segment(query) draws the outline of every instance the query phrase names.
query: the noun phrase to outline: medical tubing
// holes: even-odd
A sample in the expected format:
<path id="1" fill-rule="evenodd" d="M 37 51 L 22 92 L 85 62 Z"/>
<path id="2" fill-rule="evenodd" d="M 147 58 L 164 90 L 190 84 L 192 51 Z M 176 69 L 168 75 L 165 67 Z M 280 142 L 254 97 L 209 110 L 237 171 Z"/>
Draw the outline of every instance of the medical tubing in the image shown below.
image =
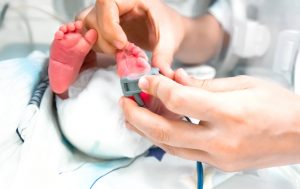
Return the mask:
<path id="1" fill-rule="evenodd" d="M 16 133 L 20 139 L 23 144 L 25 142 L 25 138 L 24 131 L 32 124 L 37 113 L 40 107 L 41 102 L 46 90 L 49 85 L 49 80 L 47 76 L 43 79 L 42 79 L 35 89 L 25 110 L 24 111 L 23 115 L 21 118 L 17 128 L 16 129 Z"/>
<path id="2" fill-rule="evenodd" d="M 49 85 L 49 80 L 47 76 L 46 79 L 45 77 L 37 87 L 34 92 L 30 100 L 29 105 L 34 105 L 38 107 L 40 107 L 41 101 L 44 94 L 46 90 Z"/>
<path id="3" fill-rule="evenodd" d="M 50 12 L 46 10 L 33 5 L 28 4 L 24 3 L 11 3 L 11 7 L 18 10 L 19 12 L 22 11 L 27 10 L 25 9 L 31 10 L 29 9 L 37 11 L 46 15 L 60 23 L 65 23 L 68 21 L 58 16 L 54 13 Z"/>
<path id="4" fill-rule="evenodd" d="M 41 8 L 23 3 L 15 3 L 12 1 L 9 2 L 5 3 L 0 13 L 0 29 L 3 27 L 8 9 L 11 9 L 15 11 L 20 15 L 22 20 L 23 20 L 28 32 L 30 43 L 32 45 L 34 44 L 33 35 L 32 29 L 31 29 L 29 21 L 26 13 L 23 12 L 27 9 L 35 10 L 47 15 L 60 23 L 66 23 L 66 20 L 63 19 L 53 13 L 47 11 Z"/>
<path id="5" fill-rule="evenodd" d="M 197 189 L 203 189 L 204 181 L 203 167 L 201 162 L 197 162 L 196 164 L 197 174 Z M 192 123 L 191 119 L 189 117 L 185 116 L 184 117 L 188 122 Z"/>
<path id="6" fill-rule="evenodd" d="M 203 189 L 203 183 L 204 185 L 203 181 L 204 182 L 203 176 L 204 178 L 203 171 L 203 167 L 201 162 L 197 162 L 197 178 L 198 182 L 197 185 L 197 189 Z"/>
<path id="7" fill-rule="evenodd" d="M 9 7 L 9 3 L 5 3 L 1 11 L 0 16 L 0 28 L 3 26 L 6 14 Z"/>
<path id="8" fill-rule="evenodd" d="M 2 26 L 3 27 L 4 22 L 6 17 L 7 12 L 9 9 L 13 10 L 18 14 L 20 15 L 22 21 L 24 21 L 24 23 L 27 29 L 28 33 L 29 40 L 31 45 L 32 47 L 33 45 L 34 43 L 33 38 L 33 33 L 31 28 L 30 25 L 29 21 L 26 15 L 26 14 L 23 13 L 21 9 L 17 9 L 13 6 L 12 5 L 11 1 L 10 3 L 5 3 L 4 7 L 1 12 L 0 17 L 0 30 Z M 33 47 L 32 48 L 32 52 L 34 50 Z"/>

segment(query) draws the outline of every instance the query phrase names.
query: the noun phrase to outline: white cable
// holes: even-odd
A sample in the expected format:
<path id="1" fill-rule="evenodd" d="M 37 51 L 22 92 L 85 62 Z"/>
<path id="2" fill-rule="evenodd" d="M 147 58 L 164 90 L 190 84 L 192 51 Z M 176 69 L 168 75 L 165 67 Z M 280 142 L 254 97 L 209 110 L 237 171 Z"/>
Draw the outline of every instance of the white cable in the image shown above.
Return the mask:
<path id="1" fill-rule="evenodd" d="M 9 2 L 9 6 L 8 11 L 11 10 L 15 11 L 18 15 L 19 14 L 20 17 L 23 21 L 27 29 L 29 37 L 29 41 L 32 47 L 32 51 L 33 49 L 33 43 L 34 45 L 33 34 L 32 29 L 31 29 L 29 21 L 27 17 L 21 10 L 17 9 L 15 9 Z"/>
<path id="2" fill-rule="evenodd" d="M 66 23 L 66 20 L 58 16 L 53 13 L 46 10 L 33 5 L 31 5 L 23 3 L 10 3 L 10 4 L 14 9 L 18 9 L 20 11 L 24 11 L 24 9 L 29 9 L 29 10 L 31 9 L 37 11 L 41 13 L 45 13 L 43 14 L 47 15 L 53 19 L 59 22 L 60 23 Z"/>
<path id="3" fill-rule="evenodd" d="M 18 14 L 20 15 L 20 17 L 23 21 L 27 29 L 29 38 L 29 42 L 31 45 L 33 51 L 33 46 L 34 42 L 33 37 L 33 33 L 31 28 L 29 19 L 25 11 L 26 9 L 33 10 L 37 11 L 46 15 L 47 15 L 54 20 L 59 22 L 60 23 L 66 23 L 66 21 L 58 16 L 55 15 L 55 14 L 41 8 L 31 5 L 23 3 L 19 3 L 15 1 L 17 0 L 12 0 L 8 2 L 5 4 L 9 6 L 8 7 L 5 11 L 5 9 L 1 10 L 6 12 L 2 12 L 3 14 L 7 14 L 7 11 L 13 10 L 14 11 Z M 3 24 L 5 21 L 5 15 L 3 15 Z"/>
<path id="4" fill-rule="evenodd" d="M 5 3 L 3 6 L 2 10 L 1 8 L 0 17 L 0 29 L 2 27 L 4 22 L 7 11 L 9 7 L 9 3 Z"/>

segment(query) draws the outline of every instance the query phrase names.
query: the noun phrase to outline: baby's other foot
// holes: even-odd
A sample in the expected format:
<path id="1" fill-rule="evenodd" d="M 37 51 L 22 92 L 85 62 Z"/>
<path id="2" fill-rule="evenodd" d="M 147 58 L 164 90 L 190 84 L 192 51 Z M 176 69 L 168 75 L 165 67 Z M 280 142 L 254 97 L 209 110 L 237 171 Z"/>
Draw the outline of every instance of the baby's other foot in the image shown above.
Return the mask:
<path id="1" fill-rule="evenodd" d="M 122 50 L 118 51 L 116 56 L 117 68 L 117 72 L 120 77 L 134 77 L 142 75 L 149 72 L 151 69 L 150 63 L 149 65 L 147 56 L 143 50 L 136 46 L 132 43 L 130 43 Z"/>
<path id="2" fill-rule="evenodd" d="M 50 85 L 53 91 L 58 94 L 61 94 L 67 91 L 70 85 L 76 80 L 85 58 L 87 56 L 97 39 L 97 32 L 92 29 L 88 31 L 84 34 L 82 34 L 82 28 L 83 26 L 82 21 L 76 21 L 76 22 L 61 26 L 58 32 L 56 32 L 54 40 L 52 44 L 50 55 L 49 66 L 48 72 L 49 74 Z"/>

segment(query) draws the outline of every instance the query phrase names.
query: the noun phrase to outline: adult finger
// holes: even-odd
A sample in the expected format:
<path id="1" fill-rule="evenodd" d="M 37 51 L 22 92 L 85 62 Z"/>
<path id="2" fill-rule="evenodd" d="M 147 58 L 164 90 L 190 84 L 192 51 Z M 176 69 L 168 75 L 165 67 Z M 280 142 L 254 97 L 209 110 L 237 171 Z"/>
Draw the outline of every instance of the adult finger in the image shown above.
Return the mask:
<path id="1" fill-rule="evenodd" d="M 100 32 L 102 36 L 108 43 L 112 44 L 115 48 L 119 49 L 123 49 L 126 45 L 128 43 L 126 35 L 120 25 L 120 20 L 119 18 L 124 12 L 134 8 L 135 4 L 135 1 L 131 0 L 124 1 L 122 0 L 97 0 L 95 5 L 97 18 L 97 22 L 99 27 Z"/>
<path id="2" fill-rule="evenodd" d="M 164 48 L 156 47 L 153 52 L 152 59 L 152 65 L 155 67 L 159 68 L 161 73 L 165 76 L 169 78 L 173 79 L 174 75 L 174 71 L 171 69 L 171 65 L 173 61 L 173 54 L 172 50 L 169 49 L 171 48 Z"/>
<path id="3" fill-rule="evenodd" d="M 77 20 L 84 21 L 85 19 L 92 10 L 94 7 L 95 6 L 91 6 L 87 8 L 82 11 L 77 15 L 75 17 L 76 22 Z"/>
<path id="4" fill-rule="evenodd" d="M 252 81 L 251 77 L 247 76 L 240 76 L 224 78 L 212 79 L 204 80 L 200 80 L 190 76 L 181 68 L 181 69 L 176 70 L 174 76 L 174 80 L 179 83 L 186 86 L 196 87 L 199 88 L 213 92 L 224 92 L 228 91 L 239 90 L 248 88 L 252 86 Z"/>
<path id="5" fill-rule="evenodd" d="M 180 148 L 163 144 L 156 144 L 154 145 L 158 146 L 168 153 L 172 155 L 180 157 L 185 159 L 194 160 L 206 163 L 211 164 L 211 155 L 207 152 L 195 149 L 184 148 Z"/>
<path id="6" fill-rule="evenodd" d="M 219 100 L 214 93 L 204 90 L 197 88 L 186 86 L 181 85 L 170 79 L 166 77 L 162 76 L 148 76 L 142 77 L 139 81 L 139 87 L 145 92 L 161 100 L 162 103 L 171 111 L 180 115 L 183 115 L 199 119 L 200 120 L 210 120 L 210 118 L 215 117 L 215 111 L 218 110 L 219 104 Z"/>
<path id="7" fill-rule="evenodd" d="M 183 121 L 179 120 L 173 120 L 167 119 L 150 111 L 147 109 L 138 106 L 133 100 L 126 98 L 122 98 L 121 101 L 126 121 L 128 122 L 138 130 L 143 133 L 146 137 L 155 142 L 155 143 L 164 144 L 176 147 L 188 148 L 208 150 L 209 142 L 211 139 L 211 135 L 208 128 L 198 125 L 194 125 L 190 123 Z"/>
<path id="8" fill-rule="evenodd" d="M 107 54 L 114 54 L 116 50 L 112 45 L 103 38 L 101 31 L 101 27 L 98 26 L 97 21 L 96 11 L 94 7 L 93 9 L 90 10 L 90 11 L 86 16 L 84 12 L 80 14 L 83 15 L 85 15 L 85 17 L 81 16 L 84 18 L 83 21 L 84 28 L 83 29 L 83 33 L 90 29 L 94 29 L 97 30 L 98 35 L 98 39 L 96 44 L 94 45 L 93 50 L 95 50 L 97 52 L 103 52 Z"/>
<path id="9" fill-rule="evenodd" d="M 136 133 L 143 137 L 146 137 L 144 133 L 143 133 L 137 129 L 132 125 L 128 122 L 126 121 L 125 125 L 127 129 Z"/>

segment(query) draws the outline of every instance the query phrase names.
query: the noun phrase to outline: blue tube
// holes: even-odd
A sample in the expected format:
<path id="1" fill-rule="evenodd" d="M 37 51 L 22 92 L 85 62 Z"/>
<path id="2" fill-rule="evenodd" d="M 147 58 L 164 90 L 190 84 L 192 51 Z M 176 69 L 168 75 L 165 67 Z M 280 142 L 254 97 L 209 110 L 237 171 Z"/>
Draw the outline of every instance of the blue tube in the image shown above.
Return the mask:
<path id="1" fill-rule="evenodd" d="M 201 162 L 197 162 L 197 178 L 198 180 L 197 189 L 203 189 L 203 179 L 204 181 L 203 176 L 203 167 Z"/>

